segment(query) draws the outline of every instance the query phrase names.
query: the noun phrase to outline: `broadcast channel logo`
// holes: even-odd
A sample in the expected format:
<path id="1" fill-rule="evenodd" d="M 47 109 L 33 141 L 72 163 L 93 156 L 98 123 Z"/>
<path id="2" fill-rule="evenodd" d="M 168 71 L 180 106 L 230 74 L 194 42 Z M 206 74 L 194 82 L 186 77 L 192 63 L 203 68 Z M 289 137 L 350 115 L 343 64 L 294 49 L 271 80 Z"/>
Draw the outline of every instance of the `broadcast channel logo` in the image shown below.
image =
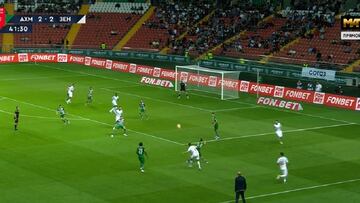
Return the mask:
<path id="1" fill-rule="evenodd" d="M 359 40 L 360 38 L 360 16 L 347 15 L 341 17 L 341 40 Z"/>

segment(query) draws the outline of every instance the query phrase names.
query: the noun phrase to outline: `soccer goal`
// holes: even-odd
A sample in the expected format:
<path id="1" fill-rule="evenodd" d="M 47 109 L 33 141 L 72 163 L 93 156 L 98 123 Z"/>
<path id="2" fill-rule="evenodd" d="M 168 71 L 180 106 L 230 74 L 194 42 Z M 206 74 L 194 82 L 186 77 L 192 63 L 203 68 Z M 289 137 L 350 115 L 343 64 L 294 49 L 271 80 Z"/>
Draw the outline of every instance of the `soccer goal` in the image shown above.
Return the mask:
<path id="1" fill-rule="evenodd" d="M 176 74 L 175 81 L 175 91 L 180 91 L 180 82 L 182 81 L 186 83 L 187 90 L 191 90 L 210 93 L 218 96 L 221 100 L 234 99 L 239 98 L 239 92 L 236 87 L 232 86 L 235 81 L 239 80 L 240 71 L 228 71 L 218 70 L 201 67 L 197 65 L 190 65 L 186 66 L 176 66 L 175 69 Z"/>

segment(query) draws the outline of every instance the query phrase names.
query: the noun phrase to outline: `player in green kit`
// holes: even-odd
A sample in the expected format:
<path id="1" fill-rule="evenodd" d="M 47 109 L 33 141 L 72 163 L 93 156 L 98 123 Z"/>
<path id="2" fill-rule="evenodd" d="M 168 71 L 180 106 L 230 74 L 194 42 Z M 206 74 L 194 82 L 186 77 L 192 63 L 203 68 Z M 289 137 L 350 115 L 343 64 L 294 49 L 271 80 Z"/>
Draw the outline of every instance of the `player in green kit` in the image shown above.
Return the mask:
<path id="1" fill-rule="evenodd" d="M 122 117 L 120 117 L 120 119 L 116 121 L 114 126 L 113 129 L 113 135 L 112 133 L 111 137 L 114 137 L 114 131 L 118 129 L 123 129 L 123 135 L 126 136 L 127 136 L 126 132 L 127 132 L 126 128 L 124 124 L 124 118 Z"/>
<path id="2" fill-rule="evenodd" d="M 206 163 L 207 163 L 209 162 L 205 159 L 203 157 L 201 153 L 201 151 L 202 147 L 207 143 L 204 141 L 203 140 L 201 137 L 199 141 L 196 146 L 196 147 L 199 153 L 200 159 L 201 160 L 205 162 Z"/>
<path id="3" fill-rule="evenodd" d="M 140 171 L 143 172 L 144 172 L 145 156 L 147 157 L 147 154 L 144 147 L 142 142 L 140 142 L 137 148 L 136 153 L 138 157 L 140 164 Z"/>
<path id="4" fill-rule="evenodd" d="M 69 120 L 65 118 L 66 113 L 65 112 L 64 107 L 61 106 L 63 105 L 59 105 L 58 109 L 57 110 L 57 114 L 59 114 L 61 119 L 64 123 L 65 124 L 70 124 L 70 121 Z"/>
<path id="5" fill-rule="evenodd" d="M 219 126 L 218 122 L 216 118 L 215 112 L 212 112 L 212 124 L 214 128 L 215 134 L 215 138 L 217 141 L 220 137 L 218 131 Z"/>
<path id="6" fill-rule="evenodd" d="M 141 100 L 139 104 L 139 114 L 141 119 L 145 118 L 143 117 L 148 118 L 148 116 L 146 112 L 146 109 L 145 104 L 143 100 Z"/>
<path id="7" fill-rule="evenodd" d="M 93 88 L 91 87 L 89 87 L 87 98 L 87 100 L 86 105 L 87 105 L 93 102 Z"/>

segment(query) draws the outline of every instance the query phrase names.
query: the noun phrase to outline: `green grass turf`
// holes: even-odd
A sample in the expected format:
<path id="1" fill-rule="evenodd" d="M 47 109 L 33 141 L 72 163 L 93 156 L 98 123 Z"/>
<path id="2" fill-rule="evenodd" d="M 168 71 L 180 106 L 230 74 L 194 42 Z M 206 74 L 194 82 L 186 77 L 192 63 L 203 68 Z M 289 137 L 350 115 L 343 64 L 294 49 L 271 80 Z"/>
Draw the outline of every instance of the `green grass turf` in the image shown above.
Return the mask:
<path id="1" fill-rule="evenodd" d="M 184 98 L 178 100 L 172 90 L 147 86 L 139 84 L 140 76 L 95 69 L 79 65 L 61 64 L 14 64 L 0 66 L 0 197 L 0 202 L 97 202 L 117 202 L 126 203 L 130 202 L 215 203 L 233 200 L 233 180 L 237 171 L 241 170 L 248 180 L 247 194 L 250 203 L 261 202 L 312 202 L 317 203 L 360 202 L 360 153 L 360 113 L 356 112 L 304 104 L 304 110 L 301 114 L 270 108 L 254 107 L 255 97 L 241 93 L 239 100 L 221 101 L 212 95 L 200 93 L 191 94 L 189 101 Z M 187 167 L 185 161 L 189 155 L 184 153 L 187 148 L 184 144 L 190 141 L 196 141 L 201 137 L 207 140 L 213 140 L 210 111 L 216 111 L 222 138 L 235 138 L 215 142 L 209 141 L 203 149 L 202 153 L 209 163 L 203 163 L 203 171 Z M 115 117 L 108 112 L 111 107 L 111 95 L 118 91 L 127 126 L 131 130 L 127 138 L 120 134 L 114 138 L 109 137 Z M 278 172 L 278 167 L 275 162 L 280 151 L 284 151 L 290 160 L 288 184 L 280 184 L 275 178 Z M 135 152 L 137 144 L 142 141 L 150 157 L 146 161 L 144 174 L 140 173 L 138 160 Z M 281 145 L 277 142 L 272 126 L 275 119 L 279 119 L 283 125 L 285 144 Z M 54 111 L 60 103 L 64 105 L 72 124 L 65 126 L 60 120 Z M 140 120 L 138 116 L 138 105 L 140 98 L 144 99 L 150 116 L 149 120 Z M 75 82 L 75 94 L 72 105 L 65 105 L 66 85 Z M 21 113 L 19 131 L 14 132 L 12 115 L 16 105 L 19 105 Z M 89 85 L 94 87 L 94 103 L 89 106 L 84 106 Z M 176 128 L 177 123 L 182 125 L 181 129 Z"/>

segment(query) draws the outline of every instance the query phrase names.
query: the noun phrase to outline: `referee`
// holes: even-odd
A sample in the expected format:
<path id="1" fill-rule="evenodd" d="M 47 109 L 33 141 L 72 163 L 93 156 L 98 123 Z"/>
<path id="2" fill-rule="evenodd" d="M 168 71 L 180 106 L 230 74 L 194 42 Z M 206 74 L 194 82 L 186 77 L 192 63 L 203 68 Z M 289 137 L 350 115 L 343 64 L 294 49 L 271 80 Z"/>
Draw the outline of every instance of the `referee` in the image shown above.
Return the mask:
<path id="1" fill-rule="evenodd" d="M 19 113 L 19 108 L 17 105 L 14 113 L 14 128 L 16 132 L 18 129 L 19 117 L 20 111 Z"/>
<path id="2" fill-rule="evenodd" d="M 239 198 L 241 195 L 242 201 L 244 203 L 246 203 L 245 196 L 245 194 L 244 194 L 247 187 L 246 180 L 244 176 L 243 177 L 240 171 L 237 173 L 237 177 L 235 179 L 235 203 L 237 203 L 239 202 Z"/>
<path id="3" fill-rule="evenodd" d="M 187 99 L 189 99 L 189 96 L 186 90 L 186 86 L 185 82 L 181 80 L 180 85 L 180 90 L 178 94 L 178 99 L 182 98 L 181 97 L 181 94 L 184 93 L 185 94 Z"/>

